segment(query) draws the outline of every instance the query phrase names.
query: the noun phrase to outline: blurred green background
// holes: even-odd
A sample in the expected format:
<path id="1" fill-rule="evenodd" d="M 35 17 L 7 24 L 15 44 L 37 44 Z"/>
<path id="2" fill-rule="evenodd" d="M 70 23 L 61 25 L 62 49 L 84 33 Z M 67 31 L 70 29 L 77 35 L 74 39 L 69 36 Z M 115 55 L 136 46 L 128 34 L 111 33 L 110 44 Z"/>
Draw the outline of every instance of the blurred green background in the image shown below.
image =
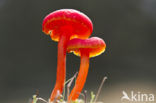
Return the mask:
<path id="1" fill-rule="evenodd" d="M 99 100 L 109 103 L 114 103 L 109 100 L 108 95 L 113 96 L 110 98 L 115 98 L 115 93 L 120 96 L 116 99 L 116 103 L 120 102 L 121 90 L 139 90 L 143 92 L 147 90 L 152 91 L 156 91 L 155 87 L 156 87 L 156 20 L 156 0 L 0 0 L 0 103 L 27 103 L 29 99 L 35 93 L 36 89 L 39 90 L 39 95 L 44 98 L 48 99 L 55 83 L 57 60 L 57 42 L 52 41 L 49 36 L 46 36 L 42 31 L 42 20 L 46 15 L 55 10 L 63 8 L 72 8 L 81 11 L 90 17 L 94 25 L 94 30 L 92 36 L 97 36 L 103 38 L 108 46 L 104 54 L 90 59 L 90 68 L 86 84 L 84 89 L 88 90 L 88 98 L 91 90 L 96 92 L 101 81 L 104 76 L 109 76 L 102 90 Z M 73 76 L 76 71 L 78 71 L 80 62 L 79 58 L 72 54 L 67 54 L 67 79 Z"/>

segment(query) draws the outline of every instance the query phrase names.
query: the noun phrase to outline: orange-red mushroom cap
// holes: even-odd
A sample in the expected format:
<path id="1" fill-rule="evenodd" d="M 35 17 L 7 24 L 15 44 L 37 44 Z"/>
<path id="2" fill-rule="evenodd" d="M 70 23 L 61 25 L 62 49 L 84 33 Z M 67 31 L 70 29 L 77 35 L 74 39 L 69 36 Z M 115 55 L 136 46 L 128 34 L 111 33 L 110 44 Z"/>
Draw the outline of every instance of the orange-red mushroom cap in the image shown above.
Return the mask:
<path id="1" fill-rule="evenodd" d="M 86 39 L 82 39 L 76 38 L 69 41 L 67 45 L 67 51 L 69 52 L 73 52 L 75 55 L 80 56 L 81 52 L 82 48 L 83 49 L 87 52 L 89 53 L 89 57 L 94 57 L 99 55 L 105 51 L 106 45 L 103 39 L 102 39 L 98 37 L 93 37 Z"/>
<path id="2" fill-rule="evenodd" d="M 66 33 L 70 36 L 70 39 L 75 38 L 80 38 L 84 39 L 89 37 L 91 34 L 93 30 L 93 28 L 92 21 L 84 14 L 83 13 L 76 10 L 70 9 L 59 9 L 61 10 L 57 10 L 51 13 L 44 18 L 42 26 L 42 31 L 46 34 L 51 36 L 52 40 L 57 41 L 59 41 L 60 36 L 62 33 L 66 34 Z M 65 33 L 63 32 L 67 32 Z"/>

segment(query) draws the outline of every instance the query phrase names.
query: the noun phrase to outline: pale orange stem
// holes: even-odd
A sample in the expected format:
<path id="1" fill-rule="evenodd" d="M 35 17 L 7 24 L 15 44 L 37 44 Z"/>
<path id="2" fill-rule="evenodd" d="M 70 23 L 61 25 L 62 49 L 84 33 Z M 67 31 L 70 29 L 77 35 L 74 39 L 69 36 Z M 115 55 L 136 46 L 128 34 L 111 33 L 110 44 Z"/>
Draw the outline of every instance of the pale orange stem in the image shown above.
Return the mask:
<path id="1" fill-rule="evenodd" d="M 83 88 L 86 81 L 87 76 L 89 67 L 89 53 L 84 50 L 81 50 L 81 60 L 80 67 L 77 79 L 76 78 L 76 83 L 70 94 L 68 98 L 69 102 L 71 100 L 76 100 L 79 96 L 79 95 L 81 92 Z"/>

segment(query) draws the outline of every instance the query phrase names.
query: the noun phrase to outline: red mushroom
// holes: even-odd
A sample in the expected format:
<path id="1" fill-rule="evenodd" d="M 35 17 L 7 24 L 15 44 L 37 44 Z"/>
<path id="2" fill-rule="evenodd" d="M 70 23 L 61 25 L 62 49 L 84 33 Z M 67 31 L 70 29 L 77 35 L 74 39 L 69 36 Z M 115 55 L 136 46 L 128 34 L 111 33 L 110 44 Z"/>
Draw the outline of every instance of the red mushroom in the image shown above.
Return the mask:
<path id="1" fill-rule="evenodd" d="M 68 52 L 72 52 L 76 55 L 81 57 L 81 60 L 79 72 L 78 76 L 76 80 L 76 83 L 70 94 L 68 98 L 69 102 L 71 100 L 76 100 L 79 96 L 79 95 L 83 88 L 87 77 L 89 66 L 89 59 L 90 57 L 94 57 L 98 55 L 99 55 L 105 51 L 106 45 L 104 41 L 100 38 L 96 37 L 91 37 L 93 38 L 85 39 L 80 39 L 76 38 L 69 41 L 67 46 L 67 50 Z"/>
<path id="2" fill-rule="evenodd" d="M 70 39 L 75 38 L 80 38 L 84 39 L 89 37 L 91 35 L 93 28 L 91 20 L 84 14 L 78 11 L 71 9 L 60 9 L 62 10 L 58 10 L 51 13 L 44 18 L 42 26 L 42 31 L 46 34 L 51 36 L 52 40 L 57 41 L 58 41 L 58 49 L 57 70 L 56 83 L 51 95 L 50 100 L 51 101 L 53 101 L 59 90 L 59 93 L 62 93 L 63 91 L 65 81 L 66 73 L 66 51 L 67 43 Z"/>

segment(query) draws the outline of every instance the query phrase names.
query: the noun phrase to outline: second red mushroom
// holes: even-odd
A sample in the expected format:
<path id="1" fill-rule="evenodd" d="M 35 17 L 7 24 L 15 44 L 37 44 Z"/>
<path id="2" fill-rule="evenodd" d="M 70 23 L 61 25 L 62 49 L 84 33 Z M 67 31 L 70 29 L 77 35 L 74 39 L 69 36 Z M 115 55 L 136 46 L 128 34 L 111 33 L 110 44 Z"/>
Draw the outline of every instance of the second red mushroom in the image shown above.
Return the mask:
<path id="1" fill-rule="evenodd" d="M 77 79 L 76 78 L 76 83 L 70 94 L 68 98 L 69 102 L 71 99 L 72 101 L 77 99 L 83 88 L 86 81 L 87 76 L 89 67 L 89 59 L 90 57 L 94 57 L 98 55 L 99 55 L 105 51 L 106 45 L 104 41 L 100 38 L 96 37 L 91 37 L 93 38 L 85 39 L 80 39 L 76 38 L 69 41 L 67 45 L 67 50 L 68 52 L 72 52 L 76 55 L 81 57 L 80 67 Z"/>

